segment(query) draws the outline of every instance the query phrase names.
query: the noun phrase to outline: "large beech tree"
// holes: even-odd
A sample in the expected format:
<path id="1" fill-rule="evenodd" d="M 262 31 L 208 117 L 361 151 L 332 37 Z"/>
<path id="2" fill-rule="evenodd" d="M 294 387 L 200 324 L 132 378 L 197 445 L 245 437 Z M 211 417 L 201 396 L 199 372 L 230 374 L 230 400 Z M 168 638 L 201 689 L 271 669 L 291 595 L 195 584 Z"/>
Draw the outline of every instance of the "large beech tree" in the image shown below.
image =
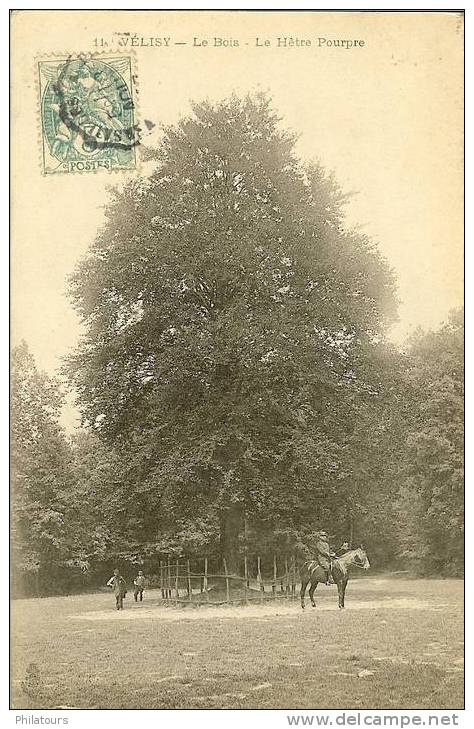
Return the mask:
<path id="1" fill-rule="evenodd" d="M 154 173 L 111 193 L 104 225 L 70 282 L 72 298 L 86 326 L 86 333 L 67 367 L 86 421 L 124 456 L 126 464 L 120 489 L 126 533 L 128 523 L 148 541 L 166 532 L 201 531 L 202 539 L 218 530 L 222 552 L 231 562 L 246 520 L 276 525 L 334 520 L 349 497 L 357 452 L 353 425 L 380 397 L 385 356 L 384 331 L 395 315 L 394 276 L 372 242 L 362 234 L 346 229 L 343 218 L 344 194 L 319 164 L 305 164 L 294 155 L 295 136 L 281 129 L 279 119 L 265 95 L 194 104 L 192 115 L 165 129 L 159 148 L 151 152 L 157 163 Z"/>

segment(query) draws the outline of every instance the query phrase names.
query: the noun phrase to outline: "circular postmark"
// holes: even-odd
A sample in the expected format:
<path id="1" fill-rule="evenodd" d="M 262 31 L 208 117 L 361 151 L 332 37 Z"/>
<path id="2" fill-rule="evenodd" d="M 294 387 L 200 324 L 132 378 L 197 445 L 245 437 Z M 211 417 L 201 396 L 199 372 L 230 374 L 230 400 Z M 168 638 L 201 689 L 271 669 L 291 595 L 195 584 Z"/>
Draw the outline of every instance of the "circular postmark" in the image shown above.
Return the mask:
<path id="1" fill-rule="evenodd" d="M 131 69 L 131 59 L 127 57 L 106 58 L 82 57 L 53 62 L 40 63 L 40 78 L 43 82 L 41 108 L 44 145 L 50 157 L 64 169 L 71 170 L 93 169 L 99 166 L 110 168 L 127 169 L 135 166 L 136 158 L 135 148 L 140 142 L 140 129 L 136 123 L 133 96 L 133 77 Z"/>

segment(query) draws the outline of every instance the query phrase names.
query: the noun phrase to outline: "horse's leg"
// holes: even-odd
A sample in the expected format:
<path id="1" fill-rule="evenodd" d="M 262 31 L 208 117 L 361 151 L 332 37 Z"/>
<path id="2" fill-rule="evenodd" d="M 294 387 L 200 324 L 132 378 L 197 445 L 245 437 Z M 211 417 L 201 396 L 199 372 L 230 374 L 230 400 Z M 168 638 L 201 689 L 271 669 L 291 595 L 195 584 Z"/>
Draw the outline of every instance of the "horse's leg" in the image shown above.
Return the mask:
<path id="1" fill-rule="evenodd" d="M 340 609 L 344 608 L 344 604 L 345 592 L 348 579 L 346 578 L 337 582 L 338 594 L 338 605 Z"/>
<path id="2" fill-rule="evenodd" d="M 301 606 L 304 610 L 305 606 L 305 593 L 307 585 L 309 580 L 305 578 L 302 578 L 301 589 L 300 593 L 301 601 Z"/>
<path id="3" fill-rule="evenodd" d="M 342 587 L 342 606 L 340 607 L 344 608 L 345 606 L 345 595 L 346 587 L 348 582 L 348 578 L 347 577 L 343 580 Z"/>
<path id="4" fill-rule="evenodd" d="M 318 582 L 316 581 L 317 582 L 311 583 L 309 591 L 309 595 L 311 602 L 312 607 L 316 607 L 316 605 L 314 599 L 314 592 L 317 586 Z"/>

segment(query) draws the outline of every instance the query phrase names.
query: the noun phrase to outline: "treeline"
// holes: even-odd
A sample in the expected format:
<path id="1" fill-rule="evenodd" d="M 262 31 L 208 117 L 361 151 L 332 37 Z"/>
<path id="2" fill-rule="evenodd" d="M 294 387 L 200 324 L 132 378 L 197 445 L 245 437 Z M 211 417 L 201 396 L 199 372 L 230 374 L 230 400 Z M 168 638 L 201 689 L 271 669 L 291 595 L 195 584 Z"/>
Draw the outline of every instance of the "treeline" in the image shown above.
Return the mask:
<path id="1" fill-rule="evenodd" d="M 357 472 L 349 476 L 354 489 L 348 500 L 347 485 L 340 483 L 344 494 L 324 493 L 319 483 L 314 484 L 320 509 L 296 522 L 279 510 L 263 519 L 248 517 L 239 538 L 238 551 L 310 554 L 315 530 L 326 525 L 336 542 L 352 538 L 355 544 L 363 540 L 368 549 L 373 566 L 407 569 L 419 574 L 461 575 L 463 571 L 463 325 L 461 312 L 457 312 L 437 332 L 416 333 L 407 352 L 398 354 L 399 387 L 387 394 L 385 417 L 359 426 L 360 459 Z M 12 379 L 12 561 L 15 594 L 41 594 L 82 589 L 99 585 L 117 560 L 124 566 L 141 556 L 148 565 L 158 567 L 160 555 L 221 555 L 222 549 L 218 512 L 209 506 L 204 513 L 184 518 L 177 513 L 174 529 L 165 504 L 153 512 L 146 502 L 147 493 L 136 489 L 130 478 L 131 464 L 123 461 L 120 451 L 103 443 L 91 427 L 66 438 L 58 423 L 61 396 L 57 382 L 39 373 L 25 343 L 13 350 Z"/>
<path id="2" fill-rule="evenodd" d="M 87 332 L 63 369 L 83 414 L 83 429 L 68 439 L 58 426 L 60 400 L 58 384 L 38 372 L 25 344 L 14 350 L 12 372 L 13 438 L 12 442 L 14 579 L 15 589 L 42 593 L 96 582 L 115 560 L 158 559 L 160 554 L 225 556 L 228 567 L 236 570 L 242 551 L 309 554 L 316 529 L 324 527 L 338 540 L 364 541 L 375 566 L 397 565 L 424 573 L 461 574 L 463 553 L 463 323 L 460 311 L 436 332 L 417 332 L 402 352 L 385 338 L 397 309 L 394 275 L 371 240 L 344 226 L 344 194 L 320 165 L 303 163 L 294 153 L 295 136 L 280 129 L 279 119 L 264 95 L 194 105 L 193 115 L 166 129 L 159 149 L 146 152 L 157 168 L 149 177 L 112 193 L 103 228 L 70 280 L 71 297 Z"/>

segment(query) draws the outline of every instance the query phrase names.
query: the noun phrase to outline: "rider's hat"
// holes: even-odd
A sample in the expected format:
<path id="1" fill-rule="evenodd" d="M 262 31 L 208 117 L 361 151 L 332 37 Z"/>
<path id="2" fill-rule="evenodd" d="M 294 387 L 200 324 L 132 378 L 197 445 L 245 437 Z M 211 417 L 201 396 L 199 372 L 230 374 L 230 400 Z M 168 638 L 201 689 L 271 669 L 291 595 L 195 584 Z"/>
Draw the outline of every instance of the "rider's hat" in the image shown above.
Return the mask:
<path id="1" fill-rule="evenodd" d="M 324 530 L 320 530 L 319 532 L 319 536 L 325 536 L 327 537 L 328 535 L 326 531 Z"/>

